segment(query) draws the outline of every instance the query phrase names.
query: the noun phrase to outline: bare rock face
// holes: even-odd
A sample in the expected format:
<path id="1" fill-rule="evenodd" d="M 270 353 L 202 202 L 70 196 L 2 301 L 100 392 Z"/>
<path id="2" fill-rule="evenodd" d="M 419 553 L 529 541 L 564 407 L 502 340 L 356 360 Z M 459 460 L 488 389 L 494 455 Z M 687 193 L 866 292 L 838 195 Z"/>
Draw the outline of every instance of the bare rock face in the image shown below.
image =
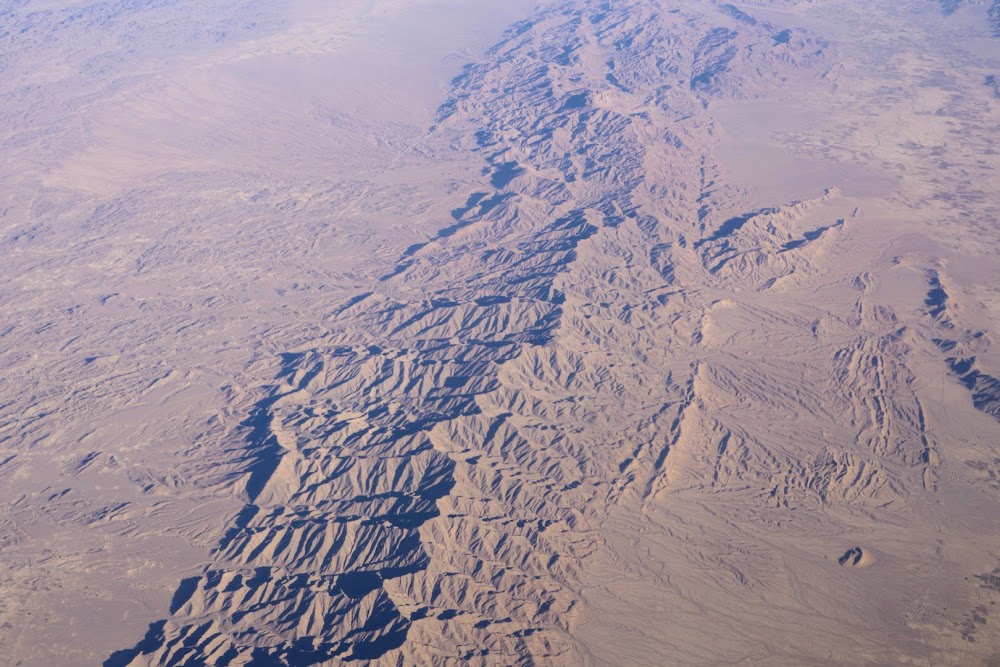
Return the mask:
<path id="1" fill-rule="evenodd" d="M 111 396 L 130 378 L 144 399 L 125 403 L 139 423 L 168 405 L 182 379 L 216 374 L 224 406 L 186 432 L 168 465 L 146 453 L 98 446 L 62 460 L 61 479 L 118 474 L 135 497 L 97 507 L 67 485 L 24 493 L 11 502 L 11 526 L 37 504 L 56 525 L 109 530 L 108 554 L 162 519 L 202 549 L 168 581 L 169 594 L 142 617 L 147 628 L 106 656 L 105 666 L 740 664 L 985 664 L 1000 648 L 1000 624 L 991 615 L 1000 547 L 1000 358 L 992 340 L 1000 318 L 991 255 L 998 248 L 995 132 L 996 6 L 955 1 L 873 8 L 848 0 L 744 3 L 556 0 L 535 8 L 453 78 L 424 125 L 369 118 L 329 111 L 323 97 L 295 87 L 310 120 L 330 132 L 336 180 L 300 184 L 290 174 L 328 154 L 299 140 L 273 175 L 266 161 L 218 176 L 211 160 L 181 183 L 202 193 L 176 205 L 195 220 L 224 208 L 247 224 L 224 227 L 233 247 L 191 242 L 187 266 L 165 264 L 166 246 L 155 244 L 134 261 L 135 274 L 191 272 L 171 298 L 114 290 L 100 291 L 99 308 L 153 309 L 171 331 L 105 324 L 158 352 L 194 325 L 219 365 L 183 360 L 190 342 L 167 351 L 178 369 L 147 383 L 114 354 L 88 353 L 78 371 Z M 344 35 L 315 32 L 338 16 L 291 26 L 260 8 L 261 31 L 240 21 L 197 33 L 196 44 L 252 32 L 256 40 L 226 55 L 225 66 L 263 86 L 292 54 L 309 61 Z M 130 230 L 149 194 L 97 207 L 83 228 Z M 201 301 L 213 324 L 175 320 L 172 297 L 220 292 Z M 20 489 L 36 473 L 16 452 L 0 456 L 0 478 Z M 6 247 L 34 249 L 51 229 L 21 225 L 5 238 Z M 45 444 L 46 413 L 32 413 L 14 431 Z M 116 13 L 102 4 L 77 18 L 117 27 Z M 204 286 L 196 269 L 221 257 L 232 260 Z M 269 142 L 268 122 L 291 122 L 276 114 L 256 116 L 251 128 Z M 54 26 L 54 14 L 11 11 L 19 20 Z M 206 67 L 191 65 L 190 82 L 207 96 Z M 42 523 L 38 516 L 9 542 L 18 549 Z M 223 124 L 204 135 L 229 147 L 230 129 Z M 68 219 L 80 205 L 40 201 Z M 366 96 L 381 89 L 370 80 L 348 80 Z M 173 16 L 180 4 L 131 10 Z M 226 190 L 231 172 L 255 185 Z M 166 98 L 172 105 L 191 103 L 180 87 Z M 26 351 L 11 368 L 32 367 Z M 264 234 L 285 224 L 288 238 Z M 173 171 L 156 183 L 181 182 Z"/>

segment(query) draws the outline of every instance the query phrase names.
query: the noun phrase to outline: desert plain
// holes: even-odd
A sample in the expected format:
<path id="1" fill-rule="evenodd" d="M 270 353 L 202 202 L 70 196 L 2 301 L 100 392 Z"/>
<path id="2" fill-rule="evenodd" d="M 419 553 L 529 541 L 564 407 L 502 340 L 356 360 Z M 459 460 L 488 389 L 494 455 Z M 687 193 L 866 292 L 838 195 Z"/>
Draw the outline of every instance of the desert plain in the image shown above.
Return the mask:
<path id="1" fill-rule="evenodd" d="M 0 663 L 25 667 L 412 665 L 1000 665 L 1000 0 L 746 0 L 543 0 L 277 0 L 0 0 Z"/>

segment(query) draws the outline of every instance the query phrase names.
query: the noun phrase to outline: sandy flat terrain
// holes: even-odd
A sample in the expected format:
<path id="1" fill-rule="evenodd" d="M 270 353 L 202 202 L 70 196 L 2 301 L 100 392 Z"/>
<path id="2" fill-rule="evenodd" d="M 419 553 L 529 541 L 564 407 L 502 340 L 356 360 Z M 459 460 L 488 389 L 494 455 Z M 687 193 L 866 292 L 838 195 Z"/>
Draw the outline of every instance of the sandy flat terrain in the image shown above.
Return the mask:
<path id="1" fill-rule="evenodd" d="M 1000 659 L 1000 310 L 1000 158 L 1000 4 L 958 0 L 868 5 L 853 0 L 461 3 L 451 0 L 107 3 L 33 2 L 0 4 L 0 242 L 4 250 L 0 412 L 0 662 L 23 665 L 776 665 L 996 665 Z"/>

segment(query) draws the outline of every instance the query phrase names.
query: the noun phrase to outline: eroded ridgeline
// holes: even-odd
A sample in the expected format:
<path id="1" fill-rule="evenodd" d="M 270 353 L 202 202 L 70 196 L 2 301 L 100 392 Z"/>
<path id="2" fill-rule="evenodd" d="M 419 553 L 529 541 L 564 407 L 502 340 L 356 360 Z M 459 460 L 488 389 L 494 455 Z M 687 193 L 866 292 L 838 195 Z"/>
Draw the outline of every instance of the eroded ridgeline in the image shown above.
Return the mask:
<path id="1" fill-rule="evenodd" d="M 566 2 L 513 27 L 482 63 L 465 69 L 442 111 L 438 130 L 485 156 L 484 186 L 434 239 L 410 249 L 372 291 L 337 309 L 330 338 L 288 355 L 280 385 L 249 422 L 247 504 L 203 574 L 180 585 L 168 620 L 157 622 L 133 649 L 115 654 L 110 664 L 312 665 L 358 659 L 433 665 L 460 659 L 504 664 L 579 663 L 579 648 L 571 637 L 579 595 L 573 590 L 581 563 L 600 546 L 594 528 L 608 502 L 653 496 L 664 484 L 664 462 L 680 435 L 672 432 L 696 398 L 692 389 L 707 372 L 685 355 L 697 328 L 702 280 L 728 281 L 794 257 L 748 261 L 737 240 L 781 211 L 747 213 L 737 226 L 709 155 L 714 135 L 702 102 L 709 96 L 745 94 L 731 66 L 749 57 L 776 74 L 822 62 L 822 48 L 807 40 L 774 40 L 775 28 L 711 6 L 665 10 L 654 4 Z M 799 233 L 790 226 L 774 239 L 771 255 L 800 253 L 827 233 L 826 228 Z"/>

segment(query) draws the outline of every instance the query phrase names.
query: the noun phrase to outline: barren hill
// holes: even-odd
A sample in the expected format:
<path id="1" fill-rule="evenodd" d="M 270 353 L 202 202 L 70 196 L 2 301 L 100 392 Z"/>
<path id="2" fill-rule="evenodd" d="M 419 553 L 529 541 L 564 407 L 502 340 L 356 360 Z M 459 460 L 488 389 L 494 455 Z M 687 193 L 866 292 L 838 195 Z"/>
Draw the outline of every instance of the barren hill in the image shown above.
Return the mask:
<path id="1" fill-rule="evenodd" d="M 149 143 L 157 158 L 102 181 L 80 174 L 129 150 L 146 121 L 94 133 L 87 148 L 67 148 L 60 167 L 11 188 L 2 242 L 15 257 L 37 257 L 5 295 L 31 291 L 35 310 L 13 310 L 8 378 L 62 373 L 28 393 L 10 381 L 1 474 L 11 488 L 3 576 L 16 583 L 0 643 L 25 664 L 78 664 L 68 645 L 41 659 L 29 646 L 46 624 L 23 620 L 32 607 L 63 620 L 75 615 L 25 586 L 50 579 L 36 568 L 70 562 L 69 599 L 85 601 L 87 585 L 103 586 L 107 624 L 130 603 L 108 576 L 156 590 L 128 631 L 86 646 L 107 665 L 622 665 L 991 664 L 1000 653 L 1000 511 L 1000 353 L 992 340 L 1000 322 L 996 96 L 990 82 L 1000 66 L 994 6 L 925 1 L 875 7 L 845 0 L 743 3 L 555 0 L 520 9 L 516 23 L 448 52 L 453 79 L 396 91 L 418 68 L 371 76 L 329 74 L 401 40 L 408 21 L 434 23 L 435 3 L 375 3 L 332 17 L 303 2 L 296 13 L 267 12 L 268 30 L 204 52 L 209 63 L 132 84 L 94 118 L 110 119 L 123 108 L 176 125 L 224 89 L 238 100 L 169 142 Z M 36 326 L 59 281 L 72 286 L 80 273 L 78 314 Z M 92 536 L 85 554 L 45 530 Z M 61 333 L 32 354 L 27 328 Z M 150 164 L 170 166 L 123 190 L 120 185 Z M 92 211 L 75 233 L 62 236 L 56 223 Z M 41 124 L 22 90 L 26 129 Z M 84 415 L 100 406 L 107 424 L 88 424 Z M 325 80 L 353 93 L 312 92 Z M 55 250 L 70 237 L 75 259 Z M 156 554 L 157 538 L 177 554 Z"/>

